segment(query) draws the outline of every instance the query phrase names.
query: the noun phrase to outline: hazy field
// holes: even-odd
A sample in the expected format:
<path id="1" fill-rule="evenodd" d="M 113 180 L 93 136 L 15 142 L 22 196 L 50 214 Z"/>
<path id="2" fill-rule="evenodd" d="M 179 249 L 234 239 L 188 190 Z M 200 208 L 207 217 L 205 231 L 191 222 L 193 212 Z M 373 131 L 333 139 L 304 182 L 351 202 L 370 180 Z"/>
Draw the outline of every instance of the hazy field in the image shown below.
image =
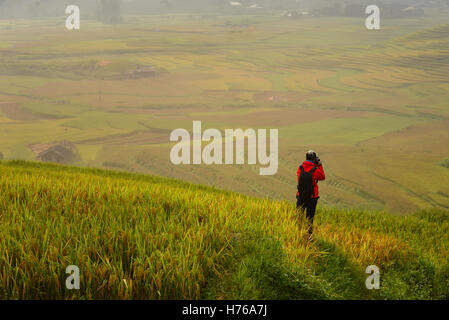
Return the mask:
<path id="1" fill-rule="evenodd" d="M 75 144 L 82 158 L 78 165 L 112 168 L 161 175 L 228 189 L 255 196 L 294 200 L 297 164 L 311 147 L 319 152 L 324 163 L 328 180 L 321 184 L 323 205 L 383 209 L 404 214 L 426 207 L 449 208 L 449 44 L 448 11 L 428 12 L 424 18 L 384 20 L 380 31 L 366 31 L 363 19 L 341 18 L 314 18 L 299 20 L 286 20 L 279 17 L 225 17 L 171 16 L 125 17 L 126 24 L 111 26 L 84 20 L 80 31 L 66 31 L 63 18 L 44 21 L 0 21 L 0 150 L 7 159 L 36 159 L 29 144 L 48 143 L 65 139 Z M 280 161 L 278 174 L 271 177 L 260 177 L 256 166 L 174 166 L 169 160 L 169 133 L 176 128 L 191 129 L 193 120 L 201 120 L 206 128 L 278 128 L 280 133 Z M 158 76 L 131 80 L 126 74 L 140 66 L 155 66 Z"/>

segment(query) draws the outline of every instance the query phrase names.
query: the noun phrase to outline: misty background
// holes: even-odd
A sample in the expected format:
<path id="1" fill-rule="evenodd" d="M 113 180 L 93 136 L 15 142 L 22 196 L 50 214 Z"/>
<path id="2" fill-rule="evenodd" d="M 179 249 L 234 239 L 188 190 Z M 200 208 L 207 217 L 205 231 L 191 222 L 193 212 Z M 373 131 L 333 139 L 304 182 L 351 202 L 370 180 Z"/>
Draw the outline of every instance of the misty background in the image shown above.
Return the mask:
<path id="1" fill-rule="evenodd" d="M 279 11 L 292 10 L 290 17 L 296 18 L 295 11 L 310 15 L 329 16 L 363 16 L 365 6 L 375 4 L 382 8 L 384 18 L 390 18 L 417 16 L 423 15 L 425 8 L 449 7 L 449 0 L 241 0 L 237 1 L 221 0 L 0 0 L 0 19 L 39 18 L 65 15 L 65 7 L 74 4 L 82 7 L 82 18 L 87 19 L 93 19 L 108 23 L 122 23 L 122 15 L 129 14 L 159 14 L 182 13 L 239 14 L 272 14 Z"/>

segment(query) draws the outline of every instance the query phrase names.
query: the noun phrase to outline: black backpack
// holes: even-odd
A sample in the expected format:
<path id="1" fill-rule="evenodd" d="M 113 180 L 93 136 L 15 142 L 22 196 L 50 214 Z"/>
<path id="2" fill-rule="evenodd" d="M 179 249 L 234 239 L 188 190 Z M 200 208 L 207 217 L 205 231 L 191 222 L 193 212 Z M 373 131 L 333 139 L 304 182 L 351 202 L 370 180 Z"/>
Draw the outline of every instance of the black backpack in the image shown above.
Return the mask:
<path id="1" fill-rule="evenodd" d="M 313 168 L 308 172 L 305 171 L 303 165 L 301 165 L 300 168 L 301 171 L 299 179 L 297 188 L 299 193 L 300 201 L 303 203 L 305 203 L 311 199 L 314 195 L 314 189 L 313 180 L 312 176 L 315 171 L 318 168 L 316 167 Z"/>

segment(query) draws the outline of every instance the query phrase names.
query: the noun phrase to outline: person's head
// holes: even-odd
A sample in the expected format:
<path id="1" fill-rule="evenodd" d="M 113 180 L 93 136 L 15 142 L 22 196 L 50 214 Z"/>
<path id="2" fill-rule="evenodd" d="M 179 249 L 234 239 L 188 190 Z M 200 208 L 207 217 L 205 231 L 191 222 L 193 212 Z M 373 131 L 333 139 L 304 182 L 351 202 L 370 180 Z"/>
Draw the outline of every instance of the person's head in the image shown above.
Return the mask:
<path id="1" fill-rule="evenodd" d="M 309 150 L 306 154 L 306 160 L 313 161 L 315 161 L 317 157 L 317 155 L 315 151 L 311 150 Z"/>

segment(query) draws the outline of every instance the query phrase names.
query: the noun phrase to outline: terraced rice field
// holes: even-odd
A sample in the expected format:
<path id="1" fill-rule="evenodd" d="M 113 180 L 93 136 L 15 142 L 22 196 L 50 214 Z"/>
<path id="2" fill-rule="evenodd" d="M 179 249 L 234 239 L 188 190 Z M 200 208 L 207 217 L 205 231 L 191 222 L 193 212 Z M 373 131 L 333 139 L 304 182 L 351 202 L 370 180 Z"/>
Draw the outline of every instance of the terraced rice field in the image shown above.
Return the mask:
<path id="1" fill-rule="evenodd" d="M 294 200 L 296 169 L 306 150 L 315 149 L 322 155 L 328 180 L 321 184 L 321 204 L 328 206 L 384 209 L 390 212 L 407 214 L 422 208 L 449 208 L 449 170 L 442 164 L 449 156 L 449 37 L 448 12 L 428 12 L 424 18 L 385 20 L 381 30 L 372 32 L 364 29 L 364 22 L 354 18 L 316 18 L 297 20 L 285 20 L 279 17 L 249 16 L 202 17 L 182 16 L 125 17 L 125 24 L 112 26 L 86 21 L 79 32 L 67 32 L 60 20 L 0 21 L 0 150 L 7 159 L 34 160 L 36 156 L 28 146 L 66 140 L 75 144 L 82 158 L 76 165 L 114 168 L 171 177 L 232 190 L 259 197 Z M 174 166 L 169 160 L 169 133 L 176 128 L 191 129 L 193 120 L 201 120 L 207 128 L 278 128 L 280 133 L 279 172 L 273 177 L 260 177 L 255 166 Z M 153 66 L 158 74 L 153 77 L 133 78 L 128 75 L 143 66 Z"/>

